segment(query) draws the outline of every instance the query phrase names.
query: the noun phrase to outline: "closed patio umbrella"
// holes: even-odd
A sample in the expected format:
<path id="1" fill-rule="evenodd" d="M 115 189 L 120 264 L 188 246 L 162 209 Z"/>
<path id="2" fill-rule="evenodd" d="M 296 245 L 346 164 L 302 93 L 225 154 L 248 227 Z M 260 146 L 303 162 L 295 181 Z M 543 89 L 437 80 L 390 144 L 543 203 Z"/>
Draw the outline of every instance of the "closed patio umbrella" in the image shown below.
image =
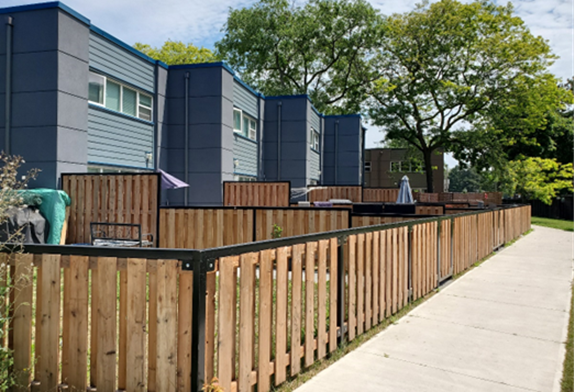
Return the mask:
<path id="1" fill-rule="evenodd" d="M 409 179 L 407 176 L 403 176 L 402 180 L 401 181 L 397 199 L 396 203 L 401 204 L 413 204 L 414 202 L 411 189 L 409 183 Z"/>

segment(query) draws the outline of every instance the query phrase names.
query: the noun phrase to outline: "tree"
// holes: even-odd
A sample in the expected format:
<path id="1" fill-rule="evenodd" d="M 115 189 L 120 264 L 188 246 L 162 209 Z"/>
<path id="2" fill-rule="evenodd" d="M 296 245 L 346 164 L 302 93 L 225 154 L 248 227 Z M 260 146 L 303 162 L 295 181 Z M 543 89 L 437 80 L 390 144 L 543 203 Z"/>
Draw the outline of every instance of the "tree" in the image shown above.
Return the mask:
<path id="1" fill-rule="evenodd" d="M 482 190 L 481 184 L 482 180 L 481 176 L 473 169 L 466 169 L 460 166 L 455 166 L 449 173 L 449 192 L 478 192 Z"/>
<path id="2" fill-rule="evenodd" d="M 152 47 L 147 44 L 138 43 L 134 44 L 134 48 L 142 52 L 152 58 L 163 62 L 168 65 L 187 64 L 213 62 L 218 61 L 218 59 L 211 50 L 202 47 L 198 48 L 191 43 L 185 44 L 180 41 L 174 41 L 168 40 L 159 48 Z"/>
<path id="3" fill-rule="evenodd" d="M 382 77 L 372 84 L 370 95 L 370 114 L 375 124 L 384 127 L 391 139 L 404 139 L 422 152 L 426 168 L 428 192 L 433 191 L 433 174 L 431 168 L 431 153 L 440 147 L 450 151 L 456 139 L 457 131 L 462 131 L 481 119 L 487 111 L 498 106 L 500 101 L 510 93 L 521 78 L 540 78 L 554 58 L 547 43 L 540 37 L 533 36 L 520 18 L 513 16 L 512 5 L 498 6 L 488 1 L 475 1 L 466 5 L 454 0 L 443 0 L 434 4 L 423 3 L 410 13 L 387 17 L 377 61 Z"/>
<path id="4" fill-rule="evenodd" d="M 358 112 L 366 96 L 366 82 L 374 79 L 368 59 L 372 54 L 380 38 L 382 18 L 366 0 L 312 0 L 302 6 L 296 6 L 287 0 L 261 0 L 250 7 L 231 10 L 223 30 L 225 35 L 216 45 L 218 55 L 240 73 L 243 80 L 268 96 L 308 94 L 317 110 L 326 113 L 340 113 Z"/>
<path id="5" fill-rule="evenodd" d="M 545 75 L 533 79 L 518 77 L 511 93 L 499 100 L 498 105 L 487 110 L 484 116 L 476 121 L 470 129 L 457 132 L 452 148 L 457 159 L 465 161 L 478 168 L 493 168 L 497 171 L 504 171 L 508 161 L 523 160 L 528 157 L 538 157 L 548 159 L 557 159 L 562 163 L 573 163 L 573 111 L 569 108 L 573 102 L 573 91 L 569 87 L 569 83 L 562 85 L 549 75 Z"/>
<path id="6" fill-rule="evenodd" d="M 532 157 L 522 160 L 510 161 L 507 166 L 507 174 L 503 186 L 503 190 L 506 194 L 511 195 L 519 194 L 523 200 L 530 200 L 537 199 L 547 204 L 551 204 L 553 198 L 562 191 L 566 190 L 573 193 L 573 180 L 574 172 L 572 163 L 562 164 L 553 159 L 545 159 L 537 157 Z"/>

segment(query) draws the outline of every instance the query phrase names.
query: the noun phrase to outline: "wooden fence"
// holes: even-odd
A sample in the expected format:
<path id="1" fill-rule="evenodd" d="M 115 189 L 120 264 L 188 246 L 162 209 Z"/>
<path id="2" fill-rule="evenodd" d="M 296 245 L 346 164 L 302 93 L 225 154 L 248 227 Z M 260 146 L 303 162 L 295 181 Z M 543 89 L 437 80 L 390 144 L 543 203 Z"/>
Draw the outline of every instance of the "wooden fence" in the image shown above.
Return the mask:
<path id="1" fill-rule="evenodd" d="M 205 249 L 271 239 L 275 224 L 282 230 L 281 237 L 289 237 L 349 228 L 349 223 L 351 211 L 347 209 L 291 208 L 209 208 L 180 207 L 175 208 L 166 207 L 160 209 L 160 230 L 159 247 L 164 248 L 174 248 Z"/>
<path id="2" fill-rule="evenodd" d="M 12 327 L 9 332 L 9 346 L 14 349 L 14 371 L 18 376 L 19 390 L 52 391 L 62 390 L 83 391 L 96 389 L 103 391 L 164 391 L 191 390 L 192 350 L 191 334 L 192 314 L 192 272 L 182 271 L 178 260 L 168 259 L 157 260 L 140 258 L 90 257 L 79 251 L 77 255 L 43 254 L 18 254 L 10 257 L 13 270 L 11 278 L 15 283 Z M 5 275 L 0 277 L 0 282 L 7 282 Z M 3 263 L 8 255 L 2 253 Z"/>
<path id="3" fill-rule="evenodd" d="M 89 387 L 104 391 L 125 390 L 167 391 L 201 389 L 203 382 L 216 375 L 225 391 L 270 390 L 333 352 L 342 338 L 351 341 L 413 301 L 433 291 L 441 281 L 468 268 L 503 243 L 516 238 L 530 228 L 530 206 L 511 208 L 351 229 L 208 250 L 130 249 L 28 245 L 24 254 L 10 256 L 11 275 L 0 275 L 2 284 L 9 280 L 17 283 L 12 310 L 14 319 L 7 341 L 0 342 L 14 348 L 15 358 L 14 370 L 18 375 L 21 388 L 45 391 L 59 388 L 85 390 Z"/>
<path id="4" fill-rule="evenodd" d="M 467 202 L 476 205 L 480 202 L 483 202 L 487 205 L 502 205 L 502 192 L 490 192 L 468 193 L 447 192 L 439 193 L 429 193 L 415 192 L 414 195 L 415 200 L 422 202 L 443 202 L 447 203 L 452 202 Z"/>
<path id="5" fill-rule="evenodd" d="M 70 244 L 77 243 L 90 243 L 90 222 L 131 223 L 140 224 L 142 234 L 152 234 L 155 242 L 158 234 L 158 211 L 160 183 L 160 175 L 156 173 L 120 174 L 108 174 L 91 173 L 87 174 L 62 174 L 62 188 L 71 198 L 70 211 L 66 241 Z"/>
<path id="6" fill-rule="evenodd" d="M 363 190 L 361 186 L 322 186 L 312 189 L 308 193 L 308 202 L 324 201 L 328 201 L 334 199 L 342 199 L 349 200 L 353 202 L 362 202 L 363 198 Z"/>
<path id="7" fill-rule="evenodd" d="M 270 207 L 289 207 L 290 203 L 290 197 L 291 187 L 290 182 L 224 182 L 224 206 L 236 206 L 259 207 L 267 206 Z"/>
<path id="8" fill-rule="evenodd" d="M 397 188 L 363 188 L 363 202 L 396 202 L 398 197 L 399 189 Z"/>

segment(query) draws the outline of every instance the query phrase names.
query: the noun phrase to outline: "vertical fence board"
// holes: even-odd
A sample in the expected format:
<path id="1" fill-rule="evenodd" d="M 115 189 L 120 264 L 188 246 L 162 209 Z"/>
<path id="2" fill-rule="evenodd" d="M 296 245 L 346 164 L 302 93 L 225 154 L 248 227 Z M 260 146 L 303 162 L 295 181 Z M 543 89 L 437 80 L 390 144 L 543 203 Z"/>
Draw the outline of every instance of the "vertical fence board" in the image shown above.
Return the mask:
<path id="1" fill-rule="evenodd" d="M 126 302 L 126 367 L 126 391 L 145 391 L 145 359 L 146 353 L 145 349 L 146 309 L 146 259 L 127 259 L 126 282 L 126 292 L 129 293 L 130 300 Z"/>
<path id="2" fill-rule="evenodd" d="M 15 255 L 15 270 L 13 286 L 14 293 L 13 328 L 14 342 L 13 367 L 16 377 L 16 385 L 20 388 L 27 388 L 30 380 L 32 325 L 33 278 L 33 255 L 29 254 Z"/>
<path id="3" fill-rule="evenodd" d="M 242 254 L 240 258 L 240 297 L 239 338 L 239 360 L 238 391 L 250 391 L 250 377 L 252 369 L 253 361 L 254 317 L 255 319 L 254 308 L 254 260 L 257 260 L 258 253 L 250 253 L 246 254 Z"/>
<path id="4" fill-rule="evenodd" d="M 365 304 L 364 306 L 365 293 L 365 234 L 359 234 L 357 237 L 357 314 L 356 318 L 357 322 L 357 334 L 359 335 L 364 332 L 364 320 Z"/>
<path id="5" fill-rule="evenodd" d="M 273 282 L 273 268 L 271 254 L 271 250 L 265 250 L 260 252 L 260 275 L 259 298 L 259 313 L 258 360 L 258 390 L 267 391 L 270 389 L 270 365 L 272 337 L 272 314 L 273 300 L 272 296 Z M 301 278 L 301 270 L 300 272 L 300 280 Z"/>
<path id="6" fill-rule="evenodd" d="M 373 267 L 372 262 L 372 253 L 373 233 L 365 233 L 365 246 L 364 250 L 365 266 L 365 311 L 364 315 L 365 329 L 366 331 L 371 328 L 372 314 L 372 271 Z"/>
<path id="7" fill-rule="evenodd" d="M 231 390 L 231 385 L 233 374 L 233 367 L 235 363 L 234 350 L 235 323 L 230 322 L 234 317 L 236 310 L 235 294 L 236 288 L 236 277 L 234 267 L 234 263 L 240 262 L 238 256 L 222 258 L 219 261 L 220 274 L 219 301 L 218 340 L 218 377 L 220 382 L 220 386 L 226 391 Z"/>
<path id="8" fill-rule="evenodd" d="M 38 292 L 38 298 L 41 303 L 40 336 L 40 349 L 41 355 L 38 359 L 39 379 L 41 388 L 47 390 L 52 389 L 56 389 L 59 381 L 58 375 L 59 355 L 60 313 L 60 255 L 43 255 L 42 260 L 42 281 L 41 286 L 42 292 Z"/>
<path id="9" fill-rule="evenodd" d="M 116 258 L 104 257 L 98 258 L 98 271 L 96 284 L 98 285 L 97 312 L 97 326 L 98 351 L 96 359 L 97 364 L 96 387 L 101 390 L 109 390 L 111 391 L 116 389 L 116 284 L 117 279 L 116 276 Z"/>
<path id="10" fill-rule="evenodd" d="M 330 283 L 330 292 L 329 297 L 330 303 L 329 308 L 330 312 L 329 321 L 329 353 L 333 352 L 337 347 L 337 305 L 338 301 L 337 297 L 338 289 L 338 269 L 338 242 L 337 238 L 333 238 L 329 240 L 330 242 L 330 255 L 329 259 L 330 263 L 329 269 Z M 343 338 L 343 324 L 341 327 L 341 335 Z M 341 299 L 343 302 L 344 298 Z M 292 338 L 293 340 L 293 333 Z"/>
<path id="11" fill-rule="evenodd" d="M 62 380 L 72 390 L 85 390 L 87 386 L 87 366 L 88 344 L 88 290 L 89 284 L 88 277 L 89 261 L 88 257 L 78 256 L 70 256 L 70 262 L 69 273 L 65 275 L 64 285 L 68 290 L 66 301 L 68 305 L 65 310 L 70 314 L 64 316 L 64 321 L 68 324 L 66 328 L 67 332 L 63 336 L 63 352 L 66 352 L 66 358 L 68 362 L 68 366 L 66 378 Z"/>
<path id="12" fill-rule="evenodd" d="M 318 265 L 317 273 L 318 277 L 318 309 L 317 313 L 318 317 L 317 348 L 317 354 L 318 360 L 324 358 L 326 353 L 326 302 L 327 298 L 326 279 L 327 253 L 329 242 L 329 240 L 319 240 Z"/>
<path id="13" fill-rule="evenodd" d="M 177 347 L 177 382 L 178 390 L 191 390 L 191 385 L 192 355 L 191 351 L 192 343 L 192 326 L 193 310 L 192 306 L 193 300 L 193 272 L 188 272 L 180 271 L 179 278 L 178 305 L 178 330 L 177 334 L 178 338 Z M 208 304 L 206 308 L 206 350 L 205 354 L 206 366 L 205 378 L 208 383 L 213 376 L 213 351 L 214 347 L 213 342 L 214 337 L 213 326 L 213 312 Z M 210 288 L 207 289 L 208 294 L 206 298 L 207 303 L 210 304 Z M 210 281 L 207 275 L 206 277 L 207 282 Z M 206 274 L 212 276 L 215 274 Z M 207 287 L 211 286 L 207 283 Z M 211 346 L 208 342 L 212 342 Z"/>
<path id="14" fill-rule="evenodd" d="M 314 361 L 314 292 L 315 258 L 315 254 L 317 247 L 317 243 L 313 242 L 308 242 L 306 246 L 305 283 L 305 293 L 306 297 L 305 306 L 306 311 L 305 324 L 305 358 L 304 363 L 307 368 L 312 365 Z"/>
<path id="15" fill-rule="evenodd" d="M 156 366 L 157 372 L 160 376 L 156 378 L 156 389 L 159 391 L 175 391 L 177 386 L 177 285 L 178 265 L 177 260 L 158 260 L 157 275 L 157 350 L 157 361 Z"/>
<path id="16" fill-rule="evenodd" d="M 348 337 L 351 342 L 355 337 L 355 333 L 357 324 L 356 313 L 357 312 L 356 305 L 356 294 L 357 290 L 356 279 L 356 249 L 357 235 L 351 235 L 348 240 L 348 298 Z"/>
<path id="17" fill-rule="evenodd" d="M 372 324 L 377 325 L 379 318 L 379 264 L 379 237 L 380 233 L 376 231 L 373 233 L 372 252 L 373 257 L 372 262 L 373 269 L 372 270 L 372 291 L 373 301 Z"/>

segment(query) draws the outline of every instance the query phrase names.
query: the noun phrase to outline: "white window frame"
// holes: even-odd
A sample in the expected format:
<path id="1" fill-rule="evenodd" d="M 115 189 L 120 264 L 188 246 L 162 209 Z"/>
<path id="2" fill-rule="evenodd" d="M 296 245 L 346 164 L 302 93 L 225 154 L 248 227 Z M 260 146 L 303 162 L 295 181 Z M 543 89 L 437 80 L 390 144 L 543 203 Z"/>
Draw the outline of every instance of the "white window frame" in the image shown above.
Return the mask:
<path id="1" fill-rule="evenodd" d="M 244 175 L 234 175 L 234 181 L 245 182 L 253 182 L 257 181 L 257 178 L 255 177 Z"/>
<path id="2" fill-rule="evenodd" d="M 153 108 L 153 102 L 154 98 L 153 95 L 139 90 L 130 86 L 128 86 L 117 80 L 97 73 L 90 70 L 90 73 L 102 78 L 103 78 L 104 82 L 103 87 L 103 101 L 102 103 L 91 101 L 88 96 L 88 102 L 93 105 L 101 107 L 105 109 L 120 113 L 124 115 L 144 121 L 153 122 L 154 115 Z M 108 80 L 116 84 L 120 85 L 120 93 L 119 100 L 120 110 L 118 111 L 106 107 L 107 85 Z M 131 90 L 136 92 L 136 116 L 123 112 L 123 94 L 124 88 Z M 150 120 L 140 117 L 140 106 L 149 110 L 150 112 Z M 140 95 L 146 96 L 150 98 L 150 106 L 149 108 L 144 105 L 140 105 Z"/>
<path id="3" fill-rule="evenodd" d="M 310 130 L 310 148 L 314 150 L 319 152 L 320 136 L 319 132 L 318 132 L 312 127 Z"/>
<path id="4" fill-rule="evenodd" d="M 401 172 L 401 161 L 390 161 L 390 172 Z M 393 164 L 397 164 L 397 166 L 398 170 L 394 170 L 393 166 L 395 165 Z"/>
<path id="5" fill-rule="evenodd" d="M 233 132 L 239 134 L 251 140 L 256 141 L 257 139 L 257 120 L 254 118 L 246 114 L 240 109 L 234 107 L 233 110 L 234 115 L 232 119 L 233 121 Z M 235 119 L 235 113 L 240 113 L 240 129 L 236 128 Z M 245 133 L 243 129 L 244 120 L 247 120 L 248 124 L 248 128 Z M 253 128 L 251 127 L 253 122 Z"/>

